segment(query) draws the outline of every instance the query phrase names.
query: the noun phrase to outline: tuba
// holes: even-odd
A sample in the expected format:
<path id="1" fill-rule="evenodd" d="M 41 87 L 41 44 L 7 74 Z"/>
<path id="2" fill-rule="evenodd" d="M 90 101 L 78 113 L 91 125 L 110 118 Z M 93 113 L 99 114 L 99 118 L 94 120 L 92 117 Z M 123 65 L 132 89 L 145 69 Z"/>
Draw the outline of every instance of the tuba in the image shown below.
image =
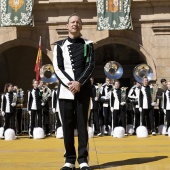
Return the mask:
<path id="1" fill-rule="evenodd" d="M 148 77 L 148 81 L 152 80 L 153 76 L 153 71 L 151 67 L 149 65 L 145 64 L 140 64 L 136 66 L 133 71 L 133 75 L 136 81 L 140 83 L 142 83 L 142 80 L 144 76 L 147 76 Z"/>
<path id="2" fill-rule="evenodd" d="M 43 65 L 40 70 L 40 76 L 42 81 L 46 83 L 55 83 L 57 80 L 57 78 L 52 64 L 45 64 L 47 65 Z"/>
<path id="3" fill-rule="evenodd" d="M 122 77 L 123 73 L 123 68 L 122 67 L 118 62 L 114 61 L 110 61 L 106 63 L 104 67 L 104 72 L 107 77 L 111 79 L 118 79 Z"/>

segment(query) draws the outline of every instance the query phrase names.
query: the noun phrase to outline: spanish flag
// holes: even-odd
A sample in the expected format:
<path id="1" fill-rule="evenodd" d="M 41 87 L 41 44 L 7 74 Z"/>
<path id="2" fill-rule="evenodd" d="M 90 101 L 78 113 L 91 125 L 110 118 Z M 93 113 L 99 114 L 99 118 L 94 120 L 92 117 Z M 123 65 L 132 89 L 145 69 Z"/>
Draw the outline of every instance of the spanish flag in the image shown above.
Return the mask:
<path id="1" fill-rule="evenodd" d="M 40 69 L 42 65 L 42 55 L 41 42 L 41 37 L 40 35 L 39 45 L 39 49 L 38 50 L 36 62 L 34 71 L 36 72 L 36 80 L 39 81 L 40 79 Z"/>

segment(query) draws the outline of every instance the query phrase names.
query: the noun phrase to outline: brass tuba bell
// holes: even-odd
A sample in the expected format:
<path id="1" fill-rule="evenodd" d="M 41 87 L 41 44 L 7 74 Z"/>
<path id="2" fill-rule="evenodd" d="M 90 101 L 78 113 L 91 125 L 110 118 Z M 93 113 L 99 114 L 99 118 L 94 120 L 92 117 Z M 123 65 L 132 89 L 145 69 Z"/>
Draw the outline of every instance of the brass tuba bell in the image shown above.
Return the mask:
<path id="1" fill-rule="evenodd" d="M 142 80 L 144 76 L 147 76 L 148 77 L 148 81 L 152 80 L 153 76 L 153 71 L 151 67 L 149 65 L 145 64 L 140 64 L 136 66 L 133 71 L 133 75 L 136 81 L 140 83 L 142 83 Z"/>
<path id="2" fill-rule="evenodd" d="M 111 79 L 118 79 L 122 77 L 123 73 L 123 68 L 122 67 L 118 62 L 114 61 L 110 61 L 106 63 L 104 67 L 104 72 L 107 77 Z"/>
<path id="3" fill-rule="evenodd" d="M 52 64 L 45 64 L 47 65 L 43 65 L 40 70 L 40 76 L 42 81 L 46 83 L 55 83 L 57 80 L 57 78 Z"/>

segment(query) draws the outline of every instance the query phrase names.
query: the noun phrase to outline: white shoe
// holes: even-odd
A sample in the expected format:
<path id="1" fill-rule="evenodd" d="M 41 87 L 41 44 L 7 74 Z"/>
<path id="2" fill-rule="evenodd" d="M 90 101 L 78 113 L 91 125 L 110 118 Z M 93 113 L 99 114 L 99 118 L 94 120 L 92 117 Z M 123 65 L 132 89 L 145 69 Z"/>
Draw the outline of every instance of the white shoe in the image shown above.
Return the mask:
<path id="1" fill-rule="evenodd" d="M 97 136 L 101 136 L 102 134 L 100 131 L 97 135 Z"/>
<path id="2" fill-rule="evenodd" d="M 156 136 L 156 133 L 154 132 L 152 132 L 152 136 Z"/>
<path id="3" fill-rule="evenodd" d="M 105 129 L 104 134 L 107 135 L 108 135 L 108 133 Z"/>

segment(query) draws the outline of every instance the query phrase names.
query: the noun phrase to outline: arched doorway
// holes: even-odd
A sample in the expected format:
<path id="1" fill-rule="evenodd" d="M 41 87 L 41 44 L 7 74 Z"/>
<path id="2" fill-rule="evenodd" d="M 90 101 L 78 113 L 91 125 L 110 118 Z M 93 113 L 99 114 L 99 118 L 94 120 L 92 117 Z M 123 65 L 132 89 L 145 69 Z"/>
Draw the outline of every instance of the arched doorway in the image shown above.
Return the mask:
<path id="1" fill-rule="evenodd" d="M 0 89 L 0 93 L 2 93 L 3 92 L 4 84 L 8 82 L 12 82 L 11 83 L 20 87 L 24 89 L 25 92 L 29 89 L 31 88 L 32 81 L 35 77 L 35 74 L 34 69 L 37 55 L 38 49 L 30 46 L 26 46 L 25 45 L 21 46 L 16 46 L 8 49 L 4 51 L 0 54 L 0 70 L 1 74 Z M 47 54 L 42 53 L 42 59 L 43 65 L 46 64 L 50 64 L 51 62 L 50 58 L 46 55 Z"/>
<path id="2" fill-rule="evenodd" d="M 139 52 L 128 46 L 120 44 L 106 44 L 96 49 L 95 52 L 96 67 L 94 73 L 94 77 L 96 80 L 96 82 L 101 82 L 102 84 L 105 80 L 105 75 L 103 69 L 104 69 L 104 65 L 109 61 L 116 61 L 121 64 L 124 70 L 124 73 L 120 80 L 121 84 L 128 87 L 132 86 L 133 82 L 134 82 L 133 71 L 134 67 L 142 63 L 147 63 L 146 60 Z"/>

